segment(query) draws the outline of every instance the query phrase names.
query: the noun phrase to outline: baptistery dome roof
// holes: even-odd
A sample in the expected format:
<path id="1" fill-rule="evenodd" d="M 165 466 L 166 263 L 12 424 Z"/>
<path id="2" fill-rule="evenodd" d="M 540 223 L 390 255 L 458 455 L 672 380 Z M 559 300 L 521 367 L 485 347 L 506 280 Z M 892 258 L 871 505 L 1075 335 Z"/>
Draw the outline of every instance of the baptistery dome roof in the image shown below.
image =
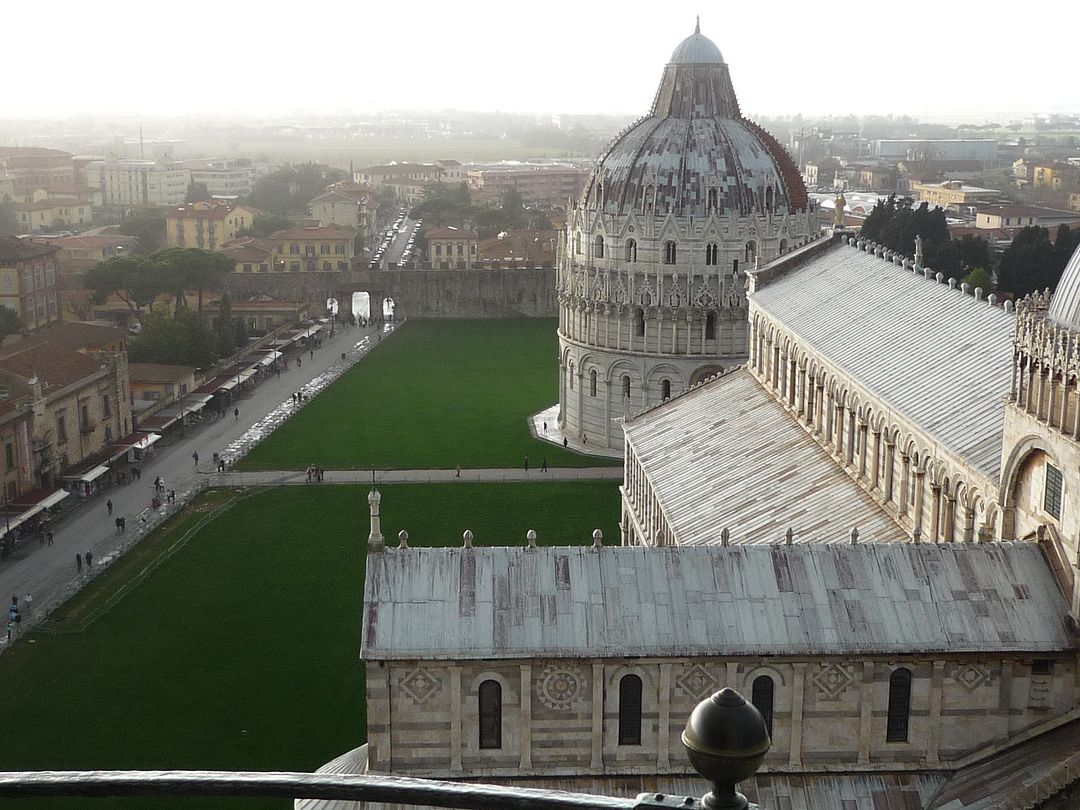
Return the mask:
<path id="1" fill-rule="evenodd" d="M 1055 323 L 1073 330 L 1080 331 L 1080 247 L 1078 247 L 1069 260 L 1053 295 L 1048 313 L 1048 318 Z"/>
<path id="2" fill-rule="evenodd" d="M 742 117 L 727 67 L 717 46 L 697 30 L 676 48 L 665 70 L 649 114 L 618 135 L 603 154 L 583 192 L 582 204 L 589 209 L 601 208 L 604 212 L 622 214 L 651 212 L 703 216 L 712 209 L 719 214 L 806 210 L 807 194 L 796 165 L 780 144 L 760 126 Z"/>

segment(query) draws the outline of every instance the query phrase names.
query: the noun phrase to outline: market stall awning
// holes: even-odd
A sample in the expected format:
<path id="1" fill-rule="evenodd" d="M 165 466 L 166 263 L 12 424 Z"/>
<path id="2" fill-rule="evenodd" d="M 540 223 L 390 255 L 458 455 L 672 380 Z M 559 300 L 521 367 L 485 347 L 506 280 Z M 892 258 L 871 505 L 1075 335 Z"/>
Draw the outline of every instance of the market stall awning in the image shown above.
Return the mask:
<path id="1" fill-rule="evenodd" d="M 106 465 L 98 465 L 87 471 L 63 476 L 63 480 L 74 481 L 81 481 L 89 483 L 96 480 L 109 471 L 110 468 Z"/>
<path id="2" fill-rule="evenodd" d="M 160 412 L 153 416 L 140 419 L 139 426 L 144 429 L 151 431 L 164 430 L 174 424 L 178 418 L 178 414 L 174 412 L 166 413 Z"/>
<path id="3" fill-rule="evenodd" d="M 233 376 L 228 379 L 218 386 L 218 390 L 231 391 L 239 385 L 237 376 Z"/>
<path id="4" fill-rule="evenodd" d="M 156 433 L 135 432 L 112 444 L 111 449 L 113 454 L 110 460 L 114 460 L 118 458 L 131 450 L 145 450 L 161 439 L 160 435 Z"/>
<path id="5" fill-rule="evenodd" d="M 281 352 L 277 351 L 272 351 L 260 360 L 258 361 L 257 366 L 266 367 L 271 365 L 279 358 L 283 356 Z"/>
<path id="6" fill-rule="evenodd" d="M 245 382 L 249 380 L 255 376 L 257 372 L 255 368 L 250 368 L 238 374 L 238 379 L 241 383 Z"/>
<path id="7" fill-rule="evenodd" d="M 54 491 L 42 490 L 31 491 L 8 503 L 5 516 L 0 525 L 0 536 L 17 527 L 43 511 L 59 503 L 71 494 L 67 490 L 59 489 Z"/>

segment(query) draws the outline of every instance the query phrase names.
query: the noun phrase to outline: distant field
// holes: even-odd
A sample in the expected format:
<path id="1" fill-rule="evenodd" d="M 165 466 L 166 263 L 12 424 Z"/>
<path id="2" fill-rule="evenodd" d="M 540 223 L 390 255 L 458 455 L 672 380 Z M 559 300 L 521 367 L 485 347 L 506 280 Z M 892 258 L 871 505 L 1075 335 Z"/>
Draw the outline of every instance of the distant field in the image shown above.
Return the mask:
<path id="1" fill-rule="evenodd" d="M 357 168 L 392 161 L 428 161 L 453 158 L 463 162 L 489 162 L 501 160 L 524 160 L 532 158 L 563 158 L 577 156 L 564 150 L 524 145 L 518 140 L 445 138 L 415 139 L 360 138 L 353 141 L 296 141 L 273 139 L 201 139 L 189 142 L 186 148 L 191 152 L 203 151 L 207 154 L 237 153 L 252 156 L 261 155 L 273 162 L 320 162 L 347 169 L 351 160 Z"/>
<path id="2" fill-rule="evenodd" d="M 238 465 L 238 469 L 298 469 L 314 463 L 333 469 L 399 469 L 520 467 L 526 455 L 535 467 L 546 457 L 550 466 L 617 466 L 620 462 L 577 455 L 531 437 L 526 418 L 558 400 L 557 321 L 545 319 L 493 321 L 411 321 L 259 445 Z"/>
<path id="3" fill-rule="evenodd" d="M 367 487 L 314 485 L 263 491 L 242 500 L 215 519 L 107 613 L 80 633 L 33 634 L 0 657 L 0 724 L 6 744 L 0 749 L 0 770 L 205 768 L 309 771 L 366 740 L 364 669 L 358 658 L 368 517 Z M 523 544 L 526 530 L 536 528 L 541 544 L 589 545 L 593 528 L 601 528 L 609 542 L 618 542 L 619 499 L 616 482 L 403 485 L 382 487 L 383 527 L 389 539 L 407 527 L 412 546 L 459 545 L 463 529 L 473 529 L 477 545 Z M 35 810 L 83 807 L 270 808 L 288 810 L 289 802 L 24 800 L 11 805 Z M 60 612 L 81 619 L 140 568 L 131 566 L 102 575 Z M 197 517 L 191 509 L 146 540 L 148 550 L 161 547 Z M 217 490 L 196 505 L 219 503 L 227 492 Z"/>

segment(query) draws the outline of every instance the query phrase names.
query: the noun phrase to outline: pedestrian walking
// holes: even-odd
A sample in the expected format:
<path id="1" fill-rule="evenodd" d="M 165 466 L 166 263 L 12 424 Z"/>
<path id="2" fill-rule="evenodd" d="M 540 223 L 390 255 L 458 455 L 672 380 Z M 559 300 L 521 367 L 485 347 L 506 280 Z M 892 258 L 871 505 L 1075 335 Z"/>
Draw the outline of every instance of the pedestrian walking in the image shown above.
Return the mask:
<path id="1" fill-rule="evenodd" d="M 564 437 L 563 442 L 563 447 L 566 448 L 568 447 L 568 438 Z"/>
<path id="2" fill-rule="evenodd" d="M 310 352 L 310 358 L 312 361 L 314 356 L 314 352 L 313 348 Z"/>
<path id="3" fill-rule="evenodd" d="M 25 596 L 24 601 L 24 609 L 27 614 L 30 615 L 33 599 L 32 593 L 28 592 Z"/>
<path id="4" fill-rule="evenodd" d="M 111 500 L 112 499 L 108 499 L 106 504 L 108 513 L 111 516 L 113 513 L 113 504 Z"/>
<path id="5" fill-rule="evenodd" d="M 86 565 L 88 569 L 92 568 L 93 558 L 92 553 L 88 550 L 85 554 Z"/>
<path id="6" fill-rule="evenodd" d="M 239 415 L 239 411 L 238 407 L 234 409 L 234 421 L 238 421 Z"/>
<path id="7" fill-rule="evenodd" d="M 121 534 L 121 528 L 122 518 L 118 516 L 115 520 L 115 524 L 117 532 L 117 534 Z"/>
<path id="8" fill-rule="evenodd" d="M 548 468 L 546 457 L 542 460 L 541 468 L 540 468 L 542 472 L 547 472 Z"/>
<path id="9" fill-rule="evenodd" d="M 120 529 L 121 533 L 126 533 L 126 517 L 120 517 Z"/>
<path id="10" fill-rule="evenodd" d="M 460 463 L 458 466 L 457 464 L 455 478 L 460 478 L 461 476 L 461 468 Z"/>
<path id="11" fill-rule="evenodd" d="M 298 368 L 302 367 L 302 356 L 298 354 L 296 360 L 297 358 L 297 366 Z"/>
<path id="12" fill-rule="evenodd" d="M 527 456 L 525 456 L 524 461 L 524 471 L 528 471 L 529 467 L 529 461 Z"/>
<path id="13" fill-rule="evenodd" d="M 48 530 L 46 533 L 47 543 L 48 546 L 52 546 L 54 541 L 54 534 L 52 530 Z"/>
<path id="14" fill-rule="evenodd" d="M 195 451 L 192 455 L 193 460 L 196 467 L 198 466 L 199 460 L 199 455 L 197 451 Z"/>
<path id="15" fill-rule="evenodd" d="M 82 567 L 82 558 L 81 554 L 77 553 L 76 555 L 77 573 L 81 573 Z"/>

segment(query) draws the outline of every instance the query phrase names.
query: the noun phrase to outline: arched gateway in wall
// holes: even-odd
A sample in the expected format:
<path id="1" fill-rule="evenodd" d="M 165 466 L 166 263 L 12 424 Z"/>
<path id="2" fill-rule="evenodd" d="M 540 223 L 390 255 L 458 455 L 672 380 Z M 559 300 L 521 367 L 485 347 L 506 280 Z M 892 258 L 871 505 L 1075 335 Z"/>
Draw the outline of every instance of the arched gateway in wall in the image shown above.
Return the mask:
<path id="1" fill-rule="evenodd" d="M 617 136 L 600 159 L 579 200 L 573 202 L 560 243 L 556 288 L 559 302 L 560 424 L 564 432 L 595 447 L 623 449 L 622 419 L 673 395 L 729 366 L 748 359 L 747 306 L 744 285 L 747 270 L 809 240 L 813 226 L 807 194 L 794 162 L 772 136 L 741 114 L 727 66 L 716 44 L 696 31 L 676 48 L 665 70 L 650 113 Z"/>

